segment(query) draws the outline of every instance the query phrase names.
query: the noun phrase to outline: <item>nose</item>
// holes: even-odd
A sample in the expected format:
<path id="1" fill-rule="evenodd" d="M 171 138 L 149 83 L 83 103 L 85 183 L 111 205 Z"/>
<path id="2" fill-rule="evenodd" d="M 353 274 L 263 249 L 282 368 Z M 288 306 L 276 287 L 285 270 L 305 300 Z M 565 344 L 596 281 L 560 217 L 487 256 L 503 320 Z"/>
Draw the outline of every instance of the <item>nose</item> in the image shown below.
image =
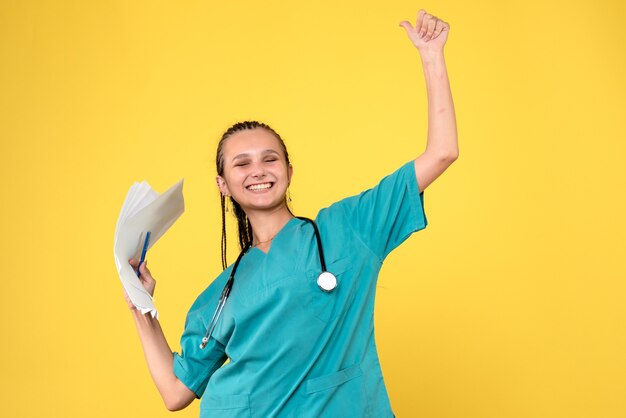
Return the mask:
<path id="1" fill-rule="evenodd" d="M 250 175 L 256 179 L 261 179 L 266 176 L 266 174 L 265 167 L 260 163 L 254 163 L 252 167 L 252 170 Z"/>

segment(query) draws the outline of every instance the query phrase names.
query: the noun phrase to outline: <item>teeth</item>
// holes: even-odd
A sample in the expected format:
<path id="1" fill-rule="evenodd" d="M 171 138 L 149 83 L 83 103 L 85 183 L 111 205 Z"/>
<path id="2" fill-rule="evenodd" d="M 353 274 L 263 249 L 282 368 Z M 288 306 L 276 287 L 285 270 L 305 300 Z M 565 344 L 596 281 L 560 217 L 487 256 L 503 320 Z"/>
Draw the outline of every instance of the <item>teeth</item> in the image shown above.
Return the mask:
<path id="1" fill-rule="evenodd" d="M 247 188 L 250 190 L 263 190 L 268 189 L 271 187 L 271 183 L 263 183 L 265 184 L 260 184 L 252 185 Z"/>

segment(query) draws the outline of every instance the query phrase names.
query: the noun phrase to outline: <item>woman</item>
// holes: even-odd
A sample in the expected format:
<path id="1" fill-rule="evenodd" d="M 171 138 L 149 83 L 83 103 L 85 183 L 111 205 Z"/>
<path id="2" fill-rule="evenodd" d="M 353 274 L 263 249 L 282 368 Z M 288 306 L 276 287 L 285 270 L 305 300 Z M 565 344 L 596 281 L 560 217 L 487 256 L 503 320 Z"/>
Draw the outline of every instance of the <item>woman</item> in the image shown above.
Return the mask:
<path id="1" fill-rule="evenodd" d="M 141 313 L 129 302 L 153 379 L 169 410 L 178 410 L 187 406 L 197 397 L 202 397 L 201 417 L 389 417 L 393 414 L 386 391 L 374 342 L 373 311 L 376 281 L 383 259 L 412 233 L 425 227 L 427 222 L 423 209 L 423 192 L 458 156 L 455 116 L 443 53 L 449 30 L 447 23 L 420 9 L 415 28 L 407 21 L 401 23 L 420 55 L 427 84 L 429 125 L 426 150 L 417 158 L 383 179 L 377 186 L 356 196 L 344 199 L 319 212 L 315 222 L 294 216 L 287 206 L 286 194 L 293 173 L 287 150 L 279 135 L 268 126 L 257 122 L 237 123 L 225 133 L 217 149 L 217 184 L 222 196 L 222 217 L 229 201 L 238 220 L 241 253 L 237 261 L 226 269 L 226 239 L 223 227 L 222 256 L 225 270 L 198 298 L 190 309 L 181 341 L 182 353 L 172 353 L 157 320 Z M 152 295 L 155 282 L 144 262 L 139 268 L 143 285 Z M 227 302 L 222 305 L 224 291 L 229 291 Z M 137 261 L 129 261 L 137 269 Z"/>

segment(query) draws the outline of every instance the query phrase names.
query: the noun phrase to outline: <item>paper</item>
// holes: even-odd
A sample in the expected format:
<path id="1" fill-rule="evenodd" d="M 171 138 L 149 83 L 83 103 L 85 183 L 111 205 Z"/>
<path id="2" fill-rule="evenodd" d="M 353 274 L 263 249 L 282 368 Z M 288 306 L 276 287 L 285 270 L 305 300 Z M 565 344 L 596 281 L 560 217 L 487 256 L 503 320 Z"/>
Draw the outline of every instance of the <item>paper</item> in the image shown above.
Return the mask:
<path id="1" fill-rule="evenodd" d="M 160 196 L 146 182 L 134 183 L 128 192 L 118 219 L 114 239 L 114 256 L 117 269 L 122 283 L 133 304 L 144 314 L 149 313 L 154 317 L 158 317 L 158 313 L 153 302 L 152 296 L 145 290 L 135 272 L 127 261 L 132 258 L 139 259 L 147 231 L 151 232 L 150 241 L 148 247 L 148 251 L 180 216 L 184 211 L 184 201 L 182 192 L 183 180 L 181 180 Z"/>

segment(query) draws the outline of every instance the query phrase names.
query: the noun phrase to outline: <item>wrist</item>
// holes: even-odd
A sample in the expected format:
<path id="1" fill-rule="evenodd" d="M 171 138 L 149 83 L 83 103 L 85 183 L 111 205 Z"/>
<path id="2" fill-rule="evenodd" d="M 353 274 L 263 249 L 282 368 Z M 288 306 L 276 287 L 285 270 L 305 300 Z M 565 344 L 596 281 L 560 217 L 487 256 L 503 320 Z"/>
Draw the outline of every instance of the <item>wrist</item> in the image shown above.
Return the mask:
<path id="1" fill-rule="evenodd" d="M 434 51 L 432 50 L 418 50 L 420 55 L 423 65 L 441 64 L 445 62 L 443 49 Z"/>

